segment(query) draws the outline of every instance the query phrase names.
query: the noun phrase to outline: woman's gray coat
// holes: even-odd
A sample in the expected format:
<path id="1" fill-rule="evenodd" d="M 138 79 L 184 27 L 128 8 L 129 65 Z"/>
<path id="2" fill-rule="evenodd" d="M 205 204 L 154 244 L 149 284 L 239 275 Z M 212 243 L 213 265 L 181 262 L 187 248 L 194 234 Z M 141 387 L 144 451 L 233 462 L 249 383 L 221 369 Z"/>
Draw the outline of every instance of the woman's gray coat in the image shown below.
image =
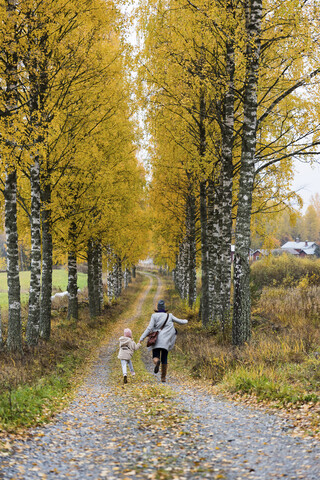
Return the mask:
<path id="1" fill-rule="evenodd" d="M 158 312 L 153 314 L 152 314 L 149 325 L 141 336 L 139 341 L 142 342 L 151 332 L 159 330 L 159 332 L 156 343 L 152 348 L 162 348 L 168 350 L 168 351 L 172 349 L 175 343 L 176 337 L 176 331 L 174 326 L 174 322 L 181 324 L 187 324 L 189 320 L 180 319 L 176 318 L 170 313 L 165 327 L 161 331 L 160 329 L 163 325 L 167 317 L 167 313 L 163 312 Z"/>

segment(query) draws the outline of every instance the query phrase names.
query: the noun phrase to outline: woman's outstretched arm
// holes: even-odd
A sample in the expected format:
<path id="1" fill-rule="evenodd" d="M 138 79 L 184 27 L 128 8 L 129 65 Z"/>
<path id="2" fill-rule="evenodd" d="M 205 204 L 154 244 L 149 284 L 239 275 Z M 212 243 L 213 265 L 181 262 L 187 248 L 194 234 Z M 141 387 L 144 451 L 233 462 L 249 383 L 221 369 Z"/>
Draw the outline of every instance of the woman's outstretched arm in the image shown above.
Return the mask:
<path id="1" fill-rule="evenodd" d="M 187 324 L 188 322 L 189 321 L 185 319 L 181 319 L 174 317 L 171 313 L 171 317 L 173 321 L 179 324 Z"/>

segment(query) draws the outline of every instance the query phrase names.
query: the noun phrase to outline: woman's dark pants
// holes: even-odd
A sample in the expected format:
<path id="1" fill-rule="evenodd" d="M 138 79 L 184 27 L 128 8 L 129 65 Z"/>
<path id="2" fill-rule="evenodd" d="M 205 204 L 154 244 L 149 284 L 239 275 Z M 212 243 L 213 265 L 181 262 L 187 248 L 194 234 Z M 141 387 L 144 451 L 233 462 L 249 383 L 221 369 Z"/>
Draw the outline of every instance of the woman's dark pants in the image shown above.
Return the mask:
<path id="1" fill-rule="evenodd" d="M 154 348 L 152 352 L 152 357 L 155 358 L 159 358 L 162 364 L 167 364 L 168 352 L 168 350 L 161 348 Z"/>

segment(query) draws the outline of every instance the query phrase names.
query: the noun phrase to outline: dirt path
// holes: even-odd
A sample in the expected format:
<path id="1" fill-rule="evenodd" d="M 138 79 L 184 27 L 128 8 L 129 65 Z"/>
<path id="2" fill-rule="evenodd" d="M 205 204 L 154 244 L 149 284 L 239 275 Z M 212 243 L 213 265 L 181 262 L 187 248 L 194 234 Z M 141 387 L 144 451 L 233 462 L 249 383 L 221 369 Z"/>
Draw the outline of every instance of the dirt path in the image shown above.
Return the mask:
<path id="1" fill-rule="evenodd" d="M 132 479 L 224 479 L 228 480 L 249 479 L 273 480 L 278 478 L 316 480 L 320 479 L 320 450 L 318 441 L 294 438 L 287 433 L 288 426 L 284 420 L 210 395 L 186 382 L 169 376 L 169 388 L 161 384 L 156 376 L 150 375 L 129 379 L 129 384 L 124 387 L 115 385 L 112 381 L 112 355 L 118 347 L 118 338 L 127 319 L 123 316 L 115 329 L 113 338 L 102 348 L 89 376 L 68 408 L 56 417 L 54 423 L 33 430 L 31 439 L 15 443 L 13 456 L 3 458 L 0 468 L 0 478 L 5 479 Z M 149 274 L 150 282 L 137 300 L 136 314 L 129 319 L 133 324 L 143 312 L 143 305 L 152 294 L 151 290 L 155 277 Z M 148 371 L 153 372 L 149 353 L 144 356 Z M 158 282 L 157 299 L 161 291 L 161 286 Z"/>

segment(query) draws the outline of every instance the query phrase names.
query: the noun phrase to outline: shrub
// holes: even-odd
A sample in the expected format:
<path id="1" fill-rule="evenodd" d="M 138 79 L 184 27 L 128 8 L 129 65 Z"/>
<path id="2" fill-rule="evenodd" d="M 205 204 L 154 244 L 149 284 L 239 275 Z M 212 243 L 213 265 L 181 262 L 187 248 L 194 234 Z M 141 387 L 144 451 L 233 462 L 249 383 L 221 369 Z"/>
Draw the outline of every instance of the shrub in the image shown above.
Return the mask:
<path id="1" fill-rule="evenodd" d="M 320 259 L 301 258 L 297 258 L 294 256 L 285 254 L 278 257 L 272 256 L 271 255 L 251 264 L 251 280 L 253 289 L 257 289 L 262 290 L 263 287 L 270 286 L 281 286 L 290 287 L 297 286 L 301 281 L 303 286 L 315 285 L 320 286 Z"/>
<path id="2" fill-rule="evenodd" d="M 319 325 L 320 313 L 320 286 L 311 286 L 307 288 L 302 288 L 299 286 L 294 288 L 286 288 L 282 287 L 276 288 L 264 288 L 258 301 L 255 305 L 253 313 L 271 321 L 279 325 L 286 326 L 293 326 L 299 330 L 304 329 L 306 334 L 308 327 L 315 327 Z"/>

